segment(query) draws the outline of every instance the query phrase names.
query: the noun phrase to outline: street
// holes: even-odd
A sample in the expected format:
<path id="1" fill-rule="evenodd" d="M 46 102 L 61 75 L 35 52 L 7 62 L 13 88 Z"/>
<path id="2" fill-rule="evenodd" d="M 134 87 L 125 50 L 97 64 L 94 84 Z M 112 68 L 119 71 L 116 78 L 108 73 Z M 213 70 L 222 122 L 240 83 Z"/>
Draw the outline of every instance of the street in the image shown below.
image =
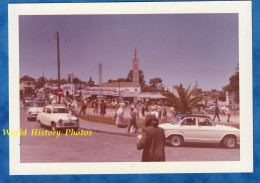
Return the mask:
<path id="1" fill-rule="evenodd" d="M 27 136 L 21 136 L 20 149 L 21 161 L 22 163 L 59 162 L 138 162 L 141 160 L 142 152 L 136 149 L 136 138 L 116 135 L 111 135 L 93 132 L 92 136 L 74 136 L 66 135 L 63 131 L 58 139 L 56 136 L 31 136 L 31 129 L 51 130 L 47 128 L 39 128 L 37 123 L 34 121 L 27 121 L 26 116 L 26 110 L 21 110 L 20 122 L 21 124 L 21 129 L 27 129 Z M 166 161 L 240 161 L 240 149 L 239 145 L 234 149 L 226 149 L 222 148 L 217 144 L 185 144 L 181 147 L 176 148 L 168 146 L 165 147 Z"/>

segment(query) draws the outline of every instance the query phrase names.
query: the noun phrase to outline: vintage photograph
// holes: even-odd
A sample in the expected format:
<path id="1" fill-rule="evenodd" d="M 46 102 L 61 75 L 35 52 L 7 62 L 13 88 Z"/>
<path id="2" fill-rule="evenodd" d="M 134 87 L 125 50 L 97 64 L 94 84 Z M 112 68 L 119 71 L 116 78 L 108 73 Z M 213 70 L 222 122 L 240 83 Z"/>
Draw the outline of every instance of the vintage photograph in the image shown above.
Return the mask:
<path id="1" fill-rule="evenodd" d="M 20 85 L 20 121 L 22 129 L 27 129 L 27 136 L 21 136 L 21 162 L 107 162 L 160 161 L 240 161 L 239 101 L 238 13 L 220 14 L 175 14 L 153 15 L 19 15 Z M 60 130 L 62 133 L 52 133 Z M 136 135 L 140 141 L 136 142 Z"/>
<path id="2" fill-rule="evenodd" d="M 39 164 L 82 163 L 90 163 L 97 166 L 102 165 L 97 163 L 125 163 L 137 163 L 138 169 L 147 162 L 159 163 L 161 168 L 166 163 L 179 163 L 185 167 L 185 163 L 190 163 L 191 167 L 199 163 L 241 163 L 242 146 L 241 141 L 247 139 L 240 135 L 240 129 L 244 133 L 247 129 L 239 122 L 246 118 L 244 101 L 245 89 L 245 72 L 241 68 L 246 62 L 241 50 L 241 24 L 241 14 L 237 12 L 182 12 L 149 13 L 138 11 L 131 13 L 95 13 L 90 12 L 75 14 L 64 11 L 64 14 L 45 14 L 23 13 L 17 14 L 18 55 L 19 65 L 16 82 L 19 80 L 19 128 L 3 131 L 19 141 L 18 161 L 26 166 Z"/>

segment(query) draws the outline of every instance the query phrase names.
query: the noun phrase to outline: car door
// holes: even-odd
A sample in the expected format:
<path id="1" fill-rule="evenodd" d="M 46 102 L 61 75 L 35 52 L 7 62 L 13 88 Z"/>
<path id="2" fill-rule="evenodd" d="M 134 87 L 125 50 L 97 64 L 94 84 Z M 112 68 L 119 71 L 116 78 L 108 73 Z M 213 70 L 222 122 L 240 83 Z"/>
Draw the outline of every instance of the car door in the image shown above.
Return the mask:
<path id="1" fill-rule="evenodd" d="M 44 119 L 47 112 L 47 108 L 45 108 L 47 107 L 43 108 L 42 112 L 38 114 L 38 121 L 39 119 L 41 123 L 44 124 L 45 124 L 44 120 L 45 121 Z"/>
<path id="2" fill-rule="evenodd" d="M 52 113 L 52 109 L 51 108 L 47 108 L 47 112 L 45 116 L 45 123 L 47 126 L 51 126 L 51 121 Z"/>
<path id="3" fill-rule="evenodd" d="M 198 127 L 196 122 L 196 118 L 192 118 L 192 117 L 190 118 L 186 118 L 181 122 L 180 127 L 180 133 L 182 133 L 184 138 L 184 141 L 189 142 L 193 142 L 197 141 L 197 133 Z"/>
<path id="4" fill-rule="evenodd" d="M 202 142 L 206 142 L 211 143 L 219 142 L 220 141 L 222 137 L 220 132 L 216 129 L 216 127 L 211 120 L 212 119 L 206 118 L 198 118 L 198 140 Z"/>

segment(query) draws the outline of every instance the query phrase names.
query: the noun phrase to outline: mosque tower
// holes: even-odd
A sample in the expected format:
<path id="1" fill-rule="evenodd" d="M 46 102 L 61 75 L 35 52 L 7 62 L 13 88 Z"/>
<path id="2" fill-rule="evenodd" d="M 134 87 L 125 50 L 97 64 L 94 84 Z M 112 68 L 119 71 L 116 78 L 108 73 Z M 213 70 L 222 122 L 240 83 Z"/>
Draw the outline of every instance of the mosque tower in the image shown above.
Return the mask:
<path id="1" fill-rule="evenodd" d="M 133 67 L 133 83 L 139 83 L 139 59 L 137 57 L 137 51 L 135 48 L 134 52 Z"/>

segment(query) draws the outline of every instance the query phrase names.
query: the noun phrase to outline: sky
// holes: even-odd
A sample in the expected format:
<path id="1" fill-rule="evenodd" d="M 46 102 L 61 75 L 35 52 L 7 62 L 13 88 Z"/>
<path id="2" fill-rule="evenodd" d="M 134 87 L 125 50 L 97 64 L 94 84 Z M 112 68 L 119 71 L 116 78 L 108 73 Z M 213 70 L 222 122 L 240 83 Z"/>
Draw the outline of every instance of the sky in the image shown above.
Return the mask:
<path id="1" fill-rule="evenodd" d="M 186 88 L 191 84 L 193 87 L 197 82 L 200 88 L 204 91 L 208 91 L 212 89 L 222 90 L 222 87 L 228 84 L 230 76 L 235 73 L 235 69 L 239 61 L 238 54 L 238 14 L 162 14 L 140 15 L 135 15 L 21 15 L 19 18 L 19 45 L 20 67 L 20 77 L 27 75 L 37 79 L 43 75 L 48 79 L 57 79 L 57 48 L 56 33 L 59 32 L 61 78 L 67 78 L 67 74 L 74 72 L 74 76 L 86 81 L 91 77 L 98 83 L 98 63 L 102 63 L 102 82 L 106 82 L 110 79 L 126 78 L 128 73 L 132 68 L 132 61 L 134 57 L 134 49 L 137 49 L 137 56 L 139 60 L 139 67 L 144 73 L 146 84 L 149 84 L 150 78 L 160 77 L 165 85 L 179 85 L 181 82 Z"/>

